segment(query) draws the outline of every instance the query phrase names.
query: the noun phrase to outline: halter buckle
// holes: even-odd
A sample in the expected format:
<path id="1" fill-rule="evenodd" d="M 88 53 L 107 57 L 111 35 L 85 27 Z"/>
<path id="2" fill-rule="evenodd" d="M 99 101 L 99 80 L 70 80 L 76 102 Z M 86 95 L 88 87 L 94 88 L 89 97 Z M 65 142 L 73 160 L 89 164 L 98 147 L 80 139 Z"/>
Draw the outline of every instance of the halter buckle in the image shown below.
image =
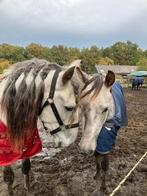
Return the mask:
<path id="1" fill-rule="evenodd" d="M 52 104 L 54 102 L 53 99 L 49 98 L 48 99 L 49 104 Z"/>
<path id="2" fill-rule="evenodd" d="M 62 125 L 60 125 L 61 130 L 66 127 L 65 126 L 64 124 Z"/>

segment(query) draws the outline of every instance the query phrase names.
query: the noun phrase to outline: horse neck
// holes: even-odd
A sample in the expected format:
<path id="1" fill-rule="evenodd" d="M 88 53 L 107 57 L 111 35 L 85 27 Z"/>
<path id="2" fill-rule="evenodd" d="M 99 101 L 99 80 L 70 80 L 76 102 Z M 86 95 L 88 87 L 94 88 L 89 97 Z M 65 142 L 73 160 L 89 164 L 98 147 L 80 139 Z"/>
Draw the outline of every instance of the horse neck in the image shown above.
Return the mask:
<path id="1" fill-rule="evenodd" d="M 45 80 L 43 81 L 39 73 L 38 75 L 35 79 L 35 84 L 36 94 L 35 98 L 37 98 L 39 91 L 41 82 L 45 83 L 44 84 L 44 91 L 43 96 L 42 103 L 46 101 L 49 95 L 50 89 L 50 87 L 52 79 L 54 72 L 54 70 L 50 70 L 50 71 L 47 76 Z M 0 105 L 1 107 L 1 103 L 4 91 L 7 84 L 8 79 L 6 78 L 7 79 L 3 79 L 0 83 Z M 15 85 L 16 91 L 17 91 L 19 87 L 22 83 L 24 76 L 23 72 L 17 80 L 16 79 Z M 32 72 L 30 72 L 27 77 L 26 79 L 27 89 L 30 86 L 33 79 L 33 77 L 31 73 Z M 6 121 L 6 116 L 4 112 L 2 110 L 0 106 L 0 120 L 6 124 L 7 124 Z"/>
<path id="2" fill-rule="evenodd" d="M 114 100 L 112 94 L 111 95 L 109 101 L 109 109 L 110 107 L 109 112 L 107 120 L 112 119 L 114 117 L 115 113 L 115 107 Z"/>

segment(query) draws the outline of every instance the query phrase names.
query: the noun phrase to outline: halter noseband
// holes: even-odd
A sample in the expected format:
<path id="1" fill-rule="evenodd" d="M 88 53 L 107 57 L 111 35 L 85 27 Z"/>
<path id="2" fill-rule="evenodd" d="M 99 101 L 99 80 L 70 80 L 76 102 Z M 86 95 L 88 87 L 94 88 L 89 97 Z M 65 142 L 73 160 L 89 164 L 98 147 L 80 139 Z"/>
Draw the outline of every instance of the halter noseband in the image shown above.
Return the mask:
<path id="1" fill-rule="evenodd" d="M 47 99 L 43 105 L 41 109 L 40 114 L 41 114 L 43 110 L 46 106 L 50 105 L 53 112 L 59 125 L 59 127 L 51 131 L 50 132 L 51 135 L 53 135 L 57 133 L 62 130 L 62 127 L 66 127 L 64 128 L 67 129 L 79 127 L 79 123 L 70 124 L 68 125 L 64 125 L 64 123 L 61 118 L 59 114 L 55 104 L 54 103 L 54 99 L 53 101 L 55 90 L 56 85 L 59 74 L 61 71 L 61 69 L 57 68 L 59 69 L 56 69 L 55 73 L 54 73 L 52 81 L 50 90 L 49 95 Z M 41 119 L 44 129 L 47 130 L 49 129 L 45 126 L 43 121 Z"/>

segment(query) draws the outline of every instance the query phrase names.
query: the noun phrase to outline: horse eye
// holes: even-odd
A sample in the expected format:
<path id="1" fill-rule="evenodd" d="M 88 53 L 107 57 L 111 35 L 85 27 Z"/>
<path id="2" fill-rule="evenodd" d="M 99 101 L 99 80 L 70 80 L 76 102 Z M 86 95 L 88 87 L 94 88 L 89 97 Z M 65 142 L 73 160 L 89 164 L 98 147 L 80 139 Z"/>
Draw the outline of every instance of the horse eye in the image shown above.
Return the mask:
<path id="1" fill-rule="evenodd" d="M 104 113 L 108 111 L 108 108 L 105 108 L 102 113 Z"/>
<path id="2" fill-rule="evenodd" d="M 67 111 L 73 111 L 74 109 L 74 107 L 66 106 L 64 106 Z"/>

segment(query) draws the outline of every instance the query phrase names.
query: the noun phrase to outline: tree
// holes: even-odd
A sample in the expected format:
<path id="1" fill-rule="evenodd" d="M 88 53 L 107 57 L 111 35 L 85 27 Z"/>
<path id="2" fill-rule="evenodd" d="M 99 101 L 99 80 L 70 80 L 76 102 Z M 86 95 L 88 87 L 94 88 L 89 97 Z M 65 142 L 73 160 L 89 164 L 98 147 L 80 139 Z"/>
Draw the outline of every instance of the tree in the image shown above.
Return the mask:
<path id="1" fill-rule="evenodd" d="M 101 50 L 95 46 L 90 47 L 92 48 L 86 48 L 81 51 L 81 55 L 82 65 L 83 70 L 87 72 L 88 73 L 92 73 L 94 70 L 94 66 L 98 61 L 101 56 Z"/>
<path id="2" fill-rule="evenodd" d="M 0 74 L 2 74 L 4 69 L 6 69 L 10 66 L 10 62 L 8 60 L 4 59 L 0 59 Z"/>
<path id="3" fill-rule="evenodd" d="M 138 70 L 147 71 L 147 58 L 143 58 L 141 59 L 137 62 Z"/>
<path id="4" fill-rule="evenodd" d="M 138 47 L 138 45 L 129 41 L 125 42 L 127 43 L 123 42 L 118 42 L 113 45 L 112 46 L 105 49 L 104 49 L 103 53 L 104 57 L 108 57 L 112 59 L 113 60 L 115 64 L 126 65 L 136 65 L 136 64 L 143 55 L 143 51 Z"/>
<path id="5" fill-rule="evenodd" d="M 108 57 L 100 57 L 100 58 L 97 63 L 97 64 L 102 65 L 114 65 L 114 61 Z"/>
<path id="6" fill-rule="evenodd" d="M 138 47 L 138 45 L 129 41 L 125 42 L 117 42 L 111 46 L 106 48 L 101 48 L 101 49 L 94 45 L 89 48 L 77 49 L 79 48 L 66 47 L 62 45 L 54 46 L 50 48 L 49 47 L 45 47 L 39 44 L 33 43 L 29 44 L 26 48 L 18 46 L 8 45 L 10 44 L 4 44 L 0 45 L 0 58 L 5 59 L 7 59 L 10 63 L 14 63 L 20 61 L 21 61 L 35 57 L 45 59 L 49 61 L 49 62 L 53 62 L 57 63 L 61 65 L 67 65 L 73 61 L 77 59 L 81 59 L 82 61 L 82 66 L 83 70 L 91 74 L 94 70 L 94 65 L 96 64 L 111 65 L 115 64 L 124 65 L 136 65 L 136 64 L 140 59 L 145 58 L 147 59 L 147 50 L 144 51 Z"/>
<path id="7" fill-rule="evenodd" d="M 146 50 L 144 51 L 143 52 L 143 57 L 147 58 L 147 50 Z"/>
<path id="8" fill-rule="evenodd" d="M 68 48 L 68 58 L 67 56 L 68 60 L 68 63 L 70 63 L 75 60 L 78 59 L 80 59 L 81 55 L 80 50 L 77 48 L 70 48 L 72 47 Z"/>
<path id="9" fill-rule="evenodd" d="M 28 58 L 34 58 L 32 57 L 42 58 L 48 60 L 50 56 L 50 52 L 49 48 L 45 47 L 42 46 L 42 45 L 34 43 L 32 43 L 26 47 L 26 52 L 28 56 Z"/>
<path id="10" fill-rule="evenodd" d="M 68 48 L 63 46 L 64 45 L 59 45 L 57 46 L 53 46 L 50 50 L 51 54 L 50 59 L 51 62 L 53 62 L 57 63 L 62 66 L 62 65 L 66 65 L 67 64 L 69 59 L 68 58 Z"/>
<path id="11" fill-rule="evenodd" d="M 6 59 L 13 63 L 20 61 L 26 60 L 25 59 L 25 55 L 24 57 L 25 51 L 26 50 L 22 47 L 9 45 L 10 44 L 3 44 L 1 45 L 0 46 L 0 58 Z"/>

